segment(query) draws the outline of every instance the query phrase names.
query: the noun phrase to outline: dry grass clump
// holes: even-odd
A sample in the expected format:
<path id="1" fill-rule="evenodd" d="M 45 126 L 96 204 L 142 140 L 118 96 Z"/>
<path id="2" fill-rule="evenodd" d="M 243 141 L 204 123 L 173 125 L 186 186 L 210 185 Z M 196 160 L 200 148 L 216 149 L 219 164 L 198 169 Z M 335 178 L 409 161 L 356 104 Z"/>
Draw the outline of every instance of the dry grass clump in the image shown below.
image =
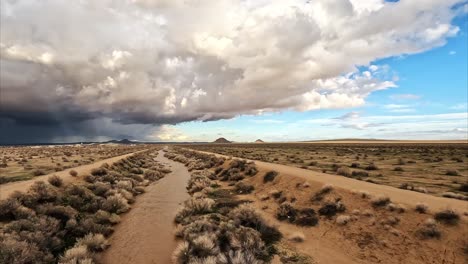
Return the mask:
<path id="1" fill-rule="evenodd" d="M 78 175 L 77 171 L 73 170 L 70 170 L 69 173 L 72 177 L 77 177 Z"/>
<path id="2" fill-rule="evenodd" d="M 189 217 L 204 214 L 211 213 L 215 204 L 215 201 L 209 198 L 195 199 L 191 198 L 193 199 L 188 200 L 184 203 L 184 207 L 178 212 L 175 218 L 176 223 L 181 223 Z"/>
<path id="3" fill-rule="evenodd" d="M 420 225 L 420 226 L 416 231 L 416 235 L 420 237 L 422 239 L 431 239 L 435 238 L 439 239 L 441 236 L 441 232 L 439 229 L 435 220 L 431 218 L 430 218 Z"/>
<path id="4" fill-rule="evenodd" d="M 240 182 L 236 183 L 236 184 L 234 189 L 236 193 L 241 194 L 248 194 L 252 192 L 255 188 L 253 185 Z"/>
<path id="5" fill-rule="evenodd" d="M 348 167 L 342 166 L 343 167 L 339 167 L 336 172 L 339 175 L 347 177 L 351 177 L 352 176 L 352 172 Z"/>
<path id="6" fill-rule="evenodd" d="M 45 173 L 46 172 L 40 169 L 37 169 L 35 170 L 31 173 L 35 176 L 39 176 L 47 174 Z"/>
<path id="7" fill-rule="evenodd" d="M 314 201 L 321 201 L 325 196 L 326 195 L 330 193 L 333 189 L 333 185 L 329 184 L 326 184 L 312 196 L 311 200 Z"/>
<path id="8" fill-rule="evenodd" d="M 375 207 L 383 207 L 388 205 L 391 201 L 389 197 L 385 196 L 380 196 L 373 198 L 371 201 L 372 206 Z"/>
<path id="9" fill-rule="evenodd" d="M 63 181 L 60 177 L 56 175 L 53 175 L 48 178 L 48 182 L 52 185 L 56 187 L 61 187 L 63 185 Z"/>
<path id="10" fill-rule="evenodd" d="M 366 199 L 370 198 L 371 196 L 368 192 L 364 191 L 359 191 L 359 196 L 360 194 L 361 198 Z"/>
<path id="11" fill-rule="evenodd" d="M 325 201 L 319 209 L 318 212 L 319 214 L 324 216 L 331 217 L 339 213 L 346 211 L 346 206 L 339 200 L 331 201 L 333 200 L 327 200 L 329 201 Z"/>
<path id="12" fill-rule="evenodd" d="M 443 197 L 455 199 L 464 200 L 468 200 L 468 196 L 462 195 L 464 194 L 459 194 L 451 192 L 446 192 L 442 194 L 442 198 Z"/>
<path id="13" fill-rule="evenodd" d="M 445 175 L 452 176 L 459 176 L 460 174 L 457 170 L 449 169 L 451 170 L 447 170 L 445 174 Z"/>
<path id="14" fill-rule="evenodd" d="M 91 175 L 96 176 L 103 176 L 107 174 L 107 169 L 103 167 L 99 167 L 101 168 L 95 168 L 91 170 Z"/>
<path id="15" fill-rule="evenodd" d="M 428 209 L 428 208 L 427 204 L 423 203 L 417 203 L 415 207 L 415 211 L 419 213 L 423 214 L 427 213 Z"/>
<path id="16" fill-rule="evenodd" d="M 296 232 L 292 234 L 288 237 L 288 241 L 289 240 L 293 242 L 300 243 L 305 241 L 305 235 L 301 232 Z"/>
<path id="17" fill-rule="evenodd" d="M 365 170 L 377 170 L 379 169 L 377 165 L 373 163 L 369 164 L 369 165 L 365 167 Z"/>
<path id="18" fill-rule="evenodd" d="M 402 213 L 406 212 L 406 207 L 403 205 L 399 204 L 389 203 L 386 208 L 388 208 L 386 209 L 393 212 Z"/>
<path id="19" fill-rule="evenodd" d="M 121 165 L 116 164 L 106 168 L 107 172 L 105 176 L 93 176 L 86 184 L 65 184 L 57 177 L 51 176 L 49 179 L 50 185 L 43 182 L 35 182 L 27 193 L 16 192 L 8 199 L 0 201 L 0 220 L 5 223 L 0 230 L 0 243 L 10 246 L 6 249 L 0 248 L 0 263 L 94 263 L 94 252 L 104 250 L 107 246 L 104 238 L 113 232 L 112 226 L 120 221 L 118 214 L 128 210 L 131 199 L 138 193 L 136 189 L 141 183 L 128 176 L 130 172 Z M 138 164 L 144 160 L 149 163 L 154 161 L 144 153 L 129 157 L 120 163 Z M 4 258 L 7 262 L 2 262 Z"/>
<path id="20" fill-rule="evenodd" d="M 336 223 L 339 225 L 344 225 L 348 224 L 351 220 L 351 217 L 348 215 L 341 215 L 336 218 Z"/>
<path id="21" fill-rule="evenodd" d="M 434 215 L 434 219 L 439 222 L 450 225 L 455 225 L 459 223 L 460 217 L 458 213 L 451 209 L 446 209 L 435 213 Z"/>
<path id="22" fill-rule="evenodd" d="M 268 172 L 264 175 L 263 180 L 264 183 L 271 182 L 278 176 L 278 172 L 274 171 L 270 171 Z"/>

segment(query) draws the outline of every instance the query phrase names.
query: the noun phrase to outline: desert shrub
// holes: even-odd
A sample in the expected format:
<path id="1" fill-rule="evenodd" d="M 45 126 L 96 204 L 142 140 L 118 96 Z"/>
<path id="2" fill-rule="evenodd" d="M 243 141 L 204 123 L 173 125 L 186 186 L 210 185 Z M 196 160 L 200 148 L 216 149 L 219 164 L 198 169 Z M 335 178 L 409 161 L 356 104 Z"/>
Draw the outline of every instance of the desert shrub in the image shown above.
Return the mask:
<path id="1" fill-rule="evenodd" d="M 455 199 L 464 200 L 468 200 L 468 196 L 462 195 L 464 194 L 459 194 L 451 192 L 444 192 L 442 195 L 442 197 L 450 198 Z"/>
<path id="2" fill-rule="evenodd" d="M 387 218 L 383 219 L 380 223 L 384 226 L 393 226 L 397 225 L 400 221 L 400 218 L 393 216 L 388 216 Z"/>
<path id="3" fill-rule="evenodd" d="M 458 171 L 456 170 L 450 169 L 452 170 L 447 170 L 445 174 L 449 176 L 458 176 L 460 175 Z"/>
<path id="4" fill-rule="evenodd" d="M 365 171 L 354 170 L 353 172 L 352 170 L 351 176 L 354 177 L 359 178 L 364 177 L 368 177 L 369 175 L 369 173 Z"/>
<path id="5" fill-rule="evenodd" d="M 263 178 L 263 182 L 265 183 L 273 181 L 278 175 L 278 172 L 274 171 L 270 171 L 266 173 Z"/>
<path id="6" fill-rule="evenodd" d="M 369 165 L 365 167 L 365 170 L 377 170 L 379 169 L 377 165 L 373 163 L 369 164 Z"/>
<path id="7" fill-rule="evenodd" d="M 296 232 L 292 234 L 288 237 L 288 240 L 298 243 L 306 241 L 305 240 L 305 235 L 301 232 Z"/>
<path id="8" fill-rule="evenodd" d="M 47 174 L 45 173 L 46 172 L 40 169 L 37 169 L 35 170 L 31 173 L 35 176 L 39 176 Z"/>
<path id="9" fill-rule="evenodd" d="M 441 231 L 438 229 L 437 224 L 435 220 L 431 218 L 429 218 L 416 230 L 416 234 L 422 239 L 440 238 L 441 236 Z"/>
<path id="10" fill-rule="evenodd" d="M 113 213 L 112 214 L 106 211 L 102 210 L 98 210 L 95 214 L 94 216 L 94 220 L 96 223 L 105 225 L 108 224 L 112 225 L 116 224 L 120 222 L 120 218 L 117 214 Z"/>
<path id="11" fill-rule="evenodd" d="M 35 212 L 29 208 L 26 207 L 21 204 L 17 199 L 13 198 L 9 198 L 4 200 L 0 200 L 0 221 L 9 221 L 27 218 L 31 217 L 35 215 Z"/>
<path id="12" fill-rule="evenodd" d="M 321 216 L 322 215 L 329 217 L 333 216 L 340 212 L 344 212 L 346 209 L 345 205 L 343 204 L 339 201 L 327 201 L 319 208 L 318 212 Z"/>
<path id="13" fill-rule="evenodd" d="M 172 259 L 173 263 L 180 264 L 185 264 L 190 262 L 190 248 L 189 250 L 190 244 L 187 242 L 181 242 L 176 248 L 172 256 Z"/>
<path id="14" fill-rule="evenodd" d="M 96 176 L 103 176 L 107 174 L 108 172 L 106 168 L 102 167 L 98 168 L 95 168 L 91 170 L 91 175 Z"/>
<path id="15" fill-rule="evenodd" d="M 246 227 L 251 228 L 259 232 L 263 241 L 267 244 L 271 244 L 276 242 L 280 240 L 282 236 L 278 229 L 275 227 L 269 226 L 266 222 L 251 206 L 247 205 L 241 205 L 233 210 L 229 213 L 229 217 L 237 224 Z"/>
<path id="16" fill-rule="evenodd" d="M 361 198 L 368 199 L 366 198 L 370 198 L 370 194 L 368 192 L 364 191 L 359 191 L 359 196 L 360 194 Z"/>
<path id="17" fill-rule="evenodd" d="M 256 167 L 254 163 L 249 163 L 245 169 L 245 175 L 250 176 L 254 176 L 258 173 L 258 169 Z"/>
<path id="18" fill-rule="evenodd" d="M 81 263 L 85 264 L 90 264 L 94 263 L 94 261 L 92 255 L 88 250 L 86 246 L 82 245 L 76 246 L 71 248 L 66 251 L 63 256 L 60 257 L 59 264 L 81 264 Z"/>
<path id="19" fill-rule="evenodd" d="M 131 168 L 130 172 L 136 174 L 142 174 L 145 172 L 140 168 L 139 168 L 133 167 L 135 168 Z"/>
<path id="20" fill-rule="evenodd" d="M 105 250 L 109 245 L 107 241 L 103 235 L 101 234 L 94 234 L 90 233 L 78 240 L 75 246 L 86 246 L 87 250 L 93 252 L 99 252 Z"/>
<path id="21" fill-rule="evenodd" d="M 403 213 L 406 211 L 406 207 L 402 206 L 404 205 L 399 204 L 389 203 L 386 208 L 390 211 L 394 212 Z"/>
<path id="22" fill-rule="evenodd" d="M 146 170 L 144 173 L 144 178 L 149 180 L 151 181 L 155 181 L 161 178 L 161 176 L 162 176 L 160 172 L 153 170 Z"/>
<path id="23" fill-rule="evenodd" d="M 278 190 L 273 190 L 268 193 L 274 198 L 277 199 L 281 197 L 283 192 Z"/>
<path id="24" fill-rule="evenodd" d="M 281 221 L 286 220 L 292 223 L 293 222 L 295 221 L 298 214 L 298 210 L 294 208 L 292 204 L 288 203 L 282 203 L 278 208 L 276 212 L 276 215 L 277 219 Z"/>
<path id="25" fill-rule="evenodd" d="M 347 177 L 351 177 L 352 173 L 350 169 L 347 167 L 346 167 L 342 166 L 344 167 L 339 167 L 336 172 L 339 175 Z"/>
<path id="26" fill-rule="evenodd" d="M 0 233 L 0 263 L 51 263 L 53 260 L 53 256 L 42 251 L 34 244 L 26 241 L 13 234 Z"/>
<path id="27" fill-rule="evenodd" d="M 468 183 L 462 183 L 458 189 L 460 191 L 464 192 L 468 192 Z"/>
<path id="28" fill-rule="evenodd" d="M 427 213 L 428 209 L 428 208 L 427 204 L 421 203 L 417 203 L 415 207 L 415 211 L 422 214 Z"/>
<path id="29" fill-rule="evenodd" d="M 128 211 L 130 207 L 129 208 L 128 201 L 120 194 L 115 194 L 106 198 L 106 200 L 102 202 L 102 209 L 107 211 L 111 213 L 115 213 L 118 214 L 123 213 Z"/>
<path id="30" fill-rule="evenodd" d="M 242 182 L 238 182 L 235 186 L 235 192 L 239 194 L 246 194 L 250 193 L 255 189 L 253 185 L 247 184 Z"/>
<path id="31" fill-rule="evenodd" d="M 460 218 L 459 214 L 453 210 L 449 209 L 445 209 L 438 212 L 434 214 L 434 219 L 445 224 L 451 225 L 455 225 L 459 223 Z"/>
<path id="32" fill-rule="evenodd" d="M 336 223 L 339 225 L 345 225 L 351 221 L 351 217 L 347 215 L 341 215 L 336 218 Z"/>
<path id="33" fill-rule="evenodd" d="M 372 206 L 377 207 L 381 207 L 386 206 L 391 202 L 389 197 L 385 196 L 380 196 L 373 198 L 371 201 Z"/>
<path id="34" fill-rule="evenodd" d="M 77 177 L 78 175 L 78 173 L 74 170 L 70 170 L 69 173 L 72 177 Z"/>
<path id="35" fill-rule="evenodd" d="M 52 185 L 57 187 L 61 187 L 63 185 L 63 181 L 60 177 L 56 175 L 53 175 L 48 178 L 48 182 Z"/>
<path id="36" fill-rule="evenodd" d="M 399 167 L 396 167 L 392 170 L 396 171 L 401 172 L 405 170 L 403 168 L 398 166 Z"/>
<path id="37" fill-rule="evenodd" d="M 324 197 L 326 194 L 330 193 L 333 189 L 333 185 L 329 184 L 326 184 L 312 196 L 311 200 L 314 201 L 321 201 Z"/>
<path id="38" fill-rule="evenodd" d="M 359 168 L 360 166 L 360 164 L 358 163 L 352 163 L 350 167 L 353 168 Z"/>
<path id="39" fill-rule="evenodd" d="M 195 215 L 204 214 L 212 212 L 215 201 L 211 199 L 207 198 L 203 198 L 201 199 L 191 199 L 187 201 L 184 203 L 184 207 L 178 212 L 175 219 L 176 223 L 182 223 L 185 218 Z"/>
<path id="40" fill-rule="evenodd" d="M 313 226 L 317 225 L 319 220 L 314 209 L 310 208 L 305 208 L 303 209 L 299 209 L 299 213 L 294 222 L 294 224 L 301 226 Z"/>

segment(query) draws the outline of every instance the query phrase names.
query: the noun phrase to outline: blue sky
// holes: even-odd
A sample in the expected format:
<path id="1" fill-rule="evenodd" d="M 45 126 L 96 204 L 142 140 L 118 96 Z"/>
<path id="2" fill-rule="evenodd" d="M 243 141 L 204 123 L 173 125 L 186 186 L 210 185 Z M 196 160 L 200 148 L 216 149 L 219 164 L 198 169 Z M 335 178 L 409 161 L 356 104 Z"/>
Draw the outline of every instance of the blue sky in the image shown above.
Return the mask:
<path id="1" fill-rule="evenodd" d="M 329 110 L 318 110 L 301 112 L 293 111 L 283 111 L 258 115 L 242 115 L 232 119 L 208 122 L 191 122 L 180 124 L 169 130 L 172 134 L 171 139 L 178 140 L 210 141 L 222 136 L 234 141 L 250 142 L 260 138 L 267 141 L 311 140 L 345 138 L 413 139 L 468 139 L 468 117 L 467 111 L 468 93 L 468 37 L 466 15 L 457 18 L 452 22 L 461 29 L 455 37 L 449 38 L 445 45 L 417 54 L 387 58 L 375 61 L 371 64 L 378 65 L 387 65 L 391 73 L 395 75 L 397 87 L 371 93 L 366 99 L 365 105 L 352 108 Z M 346 115 L 353 117 L 337 119 Z"/>

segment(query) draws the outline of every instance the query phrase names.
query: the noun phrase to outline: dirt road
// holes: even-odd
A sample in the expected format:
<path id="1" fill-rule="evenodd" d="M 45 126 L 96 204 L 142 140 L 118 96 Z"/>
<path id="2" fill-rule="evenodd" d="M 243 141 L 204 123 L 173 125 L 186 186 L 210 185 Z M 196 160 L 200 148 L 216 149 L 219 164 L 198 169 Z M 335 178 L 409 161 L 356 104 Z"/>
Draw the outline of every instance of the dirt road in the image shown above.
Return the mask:
<path id="1" fill-rule="evenodd" d="M 162 179 L 146 188 L 146 193 L 138 198 L 131 211 L 122 217 L 122 221 L 116 228 L 115 232 L 110 239 L 111 247 L 103 253 L 101 262 L 105 264 L 112 264 L 116 263 L 123 264 L 164 264 L 171 263 L 171 255 L 176 246 L 173 230 L 174 226 L 173 221 L 176 213 L 182 202 L 189 198 L 185 187 L 190 176 L 188 170 L 183 164 L 172 161 L 164 157 L 161 150 L 156 160 L 164 164 L 168 164 L 172 172 L 168 174 Z"/>
<path id="2" fill-rule="evenodd" d="M 52 175 L 57 175 L 63 179 L 64 183 L 68 183 L 73 182 L 79 180 L 81 176 L 89 174 L 92 169 L 100 166 L 105 163 L 111 164 L 141 151 L 131 153 L 102 160 L 91 164 L 84 165 L 53 173 L 41 176 L 36 177 L 30 180 L 24 181 L 13 182 L 0 185 L 0 200 L 8 198 L 10 194 L 16 191 L 20 191 L 22 192 L 27 191 L 34 182 L 39 181 L 47 181 L 48 177 Z M 72 170 L 74 170 L 78 173 L 78 177 L 73 177 L 68 173 Z"/>
<path id="3" fill-rule="evenodd" d="M 295 177 L 299 177 L 307 181 L 319 182 L 325 184 L 331 184 L 337 187 L 350 190 L 366 191 L 372 194 L 379 195 L 386 195 L 394 202 L 410 205 L 414 205 L 420 202 L 424 202 L 433 210 L 449 208 L 462 212 L 468 211 L 468 202 L 460 200 L 438 197 L 432 195 L 405 190 L 384 185 L 380 185 L 341 176 L 322 173 L 290 166 L 265 162 L 254 160 L 255 164 L 259 167 L 260 170 L 274 170 L 284 175 Z M 205 152 L 203 153 L 214 154 L 218 156 L 227 156 L 214 153 Z"/>

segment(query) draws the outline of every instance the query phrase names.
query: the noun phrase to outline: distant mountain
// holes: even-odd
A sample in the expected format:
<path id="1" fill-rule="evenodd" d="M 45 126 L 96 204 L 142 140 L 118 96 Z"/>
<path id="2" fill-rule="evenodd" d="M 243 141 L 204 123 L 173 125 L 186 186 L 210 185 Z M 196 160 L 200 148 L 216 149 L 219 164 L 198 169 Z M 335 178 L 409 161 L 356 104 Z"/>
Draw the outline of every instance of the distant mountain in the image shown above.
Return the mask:
<path id="1" fill-rule="evenodd" d="M 108 143 L 121 144 L 136 144 L 139 142 L 132 141 L 128 139 L 123 139 L 121 140 L 111 140 L 104 143 Z"/>
<path id="2" fill-rule="evenodd" d="M 254 142 L 257 143 L 264 143 L 264 141 L 260 139 L 258 139 Z"/>
<path id="3" fill-rule="evenodd" d="M 217 139 L 212 143 L 231 143 L 231 141 L 229 141 L 226 139 L 222 137 Z"/>

